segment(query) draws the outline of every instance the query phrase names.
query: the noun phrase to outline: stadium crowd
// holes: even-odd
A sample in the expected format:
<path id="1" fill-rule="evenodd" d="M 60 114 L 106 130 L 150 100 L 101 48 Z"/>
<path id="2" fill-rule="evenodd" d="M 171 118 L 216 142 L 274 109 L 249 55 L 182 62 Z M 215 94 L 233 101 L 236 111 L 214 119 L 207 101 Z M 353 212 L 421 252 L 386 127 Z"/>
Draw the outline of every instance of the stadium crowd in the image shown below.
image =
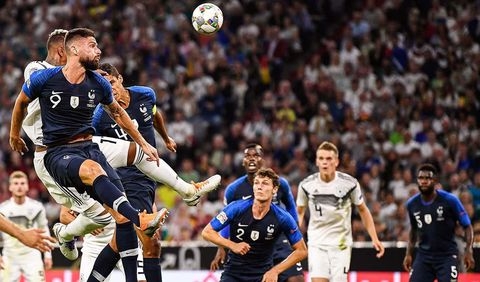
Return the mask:
<path id="1" fill-rule="evenodd" d="M 476 241 L 480 243 L 480 114 L 480 1 L 342 0 L 251 0 L 212 1 L 222 8 L 225 20 L 222 29 L 213 37 L 198 36 L 191 26 L 190 16 L 198 1 L 189 0 L 163 1 L 7 0 L 0 3 L 0 93 L 0 202 L 8 198 L 8 174 L 16 169 L 26 171 L 30 178 L 30 196 L 45 203 L 51 226 L 58 220 L 59 207 L 53 202 L 35 174 L 32 163 L 32 150 L 24 156 L 12 152 L 8 143 L 11 109 L 23 82 L 23 69 L 29 61 L 43 59 L 46 51 L 44 43 L 49 32 L 56 28 L 88 27 L 96 31 L 103 61 L 115 65 L 124 76 L 125 85 L 148 85 L 157 92 L 157 107 L 162 110 L 167 121 L 168 131 L 179 147 L 175 154 L 166 151 L 161 141 L 158 146 L 163 158 L 186 180 L 197 181 L 215 173 L 223 175 L 223 184 L 217 193 L 212 193 L 197 207 L 188 207 L 167 186 L 157 188 L 157 205 L 171 208 L 171 216 L 163 231 L 164 239 L 174 241 L 199 239 L 199 232 L 223 206 L 223 187 L 244 172 L 241 162 L 245 145 L 251 142 L 258 142 L 265 148 L 267 165 L 289 180 L 295 195 L 298 182 L 315 170 L 315 150 L 322 141 L 330 140 L 339 147 L 341 154 L 340 169 L 359 178 L 381 241 L 407 241 L 408 222 L 404 201 L 417 190 L 415 176 L 417 165 L 426 161 L 436 164 L 442 174 L 441 187 L 459 196 L 473 221 Z M 358 241 L 370 240 L 356 214 L 353 220 L 354 239 Z"/>

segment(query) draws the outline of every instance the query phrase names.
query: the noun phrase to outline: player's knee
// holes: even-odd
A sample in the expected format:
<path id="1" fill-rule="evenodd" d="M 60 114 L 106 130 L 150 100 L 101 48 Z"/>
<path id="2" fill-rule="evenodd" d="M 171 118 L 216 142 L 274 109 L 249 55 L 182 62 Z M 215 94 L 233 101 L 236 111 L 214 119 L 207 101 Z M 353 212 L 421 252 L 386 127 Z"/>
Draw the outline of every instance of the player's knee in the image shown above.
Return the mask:
<path id="1" fill-rule="evenodd" d="M 161 252 L 161 248 L 159 240 L 154 238 L 147 238 L 142 242 L 143 254 L 144 258 L 156 258 L 160 257 Z"/>
<path id="2" fill-rule="evenodd" d="M 79 174 L 81 179 L 84 184 L 92 186 L 94 181 L 98 176 L 102 175 L 106 175 L 106 174 L 102 167 L 96 162 L 92 160 L 85 160 L 80 167 L 80 169 Z"/>

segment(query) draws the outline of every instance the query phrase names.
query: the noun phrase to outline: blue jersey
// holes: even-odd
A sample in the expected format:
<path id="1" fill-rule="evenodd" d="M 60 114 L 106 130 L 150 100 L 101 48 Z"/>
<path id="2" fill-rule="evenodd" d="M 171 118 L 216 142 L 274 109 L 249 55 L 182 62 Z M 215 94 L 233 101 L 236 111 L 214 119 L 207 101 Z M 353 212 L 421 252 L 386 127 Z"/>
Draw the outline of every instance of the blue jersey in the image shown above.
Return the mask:
<path id="1" fill-rule="evenodd" d="M 437 190 L 437 196 L 432 202 L 426 203 L 422 200 L 420 194 L 415 195 L 407 201 L 407 208 L 412 228 L 417 231 L 419 243 L 417 251 L 426 256 L 433 257 L 445 255 L 456 255 L 458 251 L 456 243 L 454 239 L 455 233 L 455 227 L 458 221 L 464 227 L 468 227 L 471 223 L 467 213 L 457 197 L 449 193 L 442 190 Z"/>
<path id="2" fill-rule="evenodd" d="M 148 143 L 155 147 L 155 136 L 153 122 L 156 97 L 152 88 L 141 86 L 132 86 L 127 88 L 130 95 L 130 104 L 125 110 L 129 115 L 135 125 L 138 126 L 138 130 Z M 95 134 L 98 135 L 111 137 L 129 141 L 132 141 L 131 137 L 121 128 L 114 121 L 102 107 L 98 107 L 94 114 L 93 125 L 96 131 Z M 128 181 L 144 181 L 145 185 L 154 186 L 155 182 L 147 177 L 133 165 L 128 167 L 117 168 L 117 172 L 127 190 L 128 190 Z"/>
<path id="3" fill-rule="evenodd" d="M 248 243 L 251 247 L 250 251 L 244 255 L 239 255 L 229 251 L 229 261 L 225 268 L 232 266 L 239 266 L 234 268 L 238 271 L 243 271 L 245 265 L 269 269 L 273 263 L 273 257 L 272 255 L 275 242 L 281 234 L 285 234 L 288 240 L 291 245 L 295 244 L 302 239 L 302 235 L 295 220 L 284 210 L 276 205 L 272 204 L 268 213 L 262 219 L 258 220 L 254 219 L 252 212 L 253 199 L 234 201 L 225 207 L 221 213 L 212 219 L 210 223 L 214 230 L 218 232 L 228 225 L 230 225 L 230 240 L 237 243 L 242 242 Z"/>
<path id="4" fill-rule="evenodd" d="M 248 181 L 248 176 L 246 175 L 237 179 L 226 187 L 225 194 L 226 205 L 234 201 L 242 199 L 247 199 L 253 196 L 253 187 Z M 295 201 L 289 184 L 287 180 L 280 176 L 280 184 L 279 188 L 272 201 L 272 203 L 284 207 L 286 211 L 288 211 L 295 221 L 298 222 L 298 214 L 297 216 Z"/>
<path id="5" fill-rule="evenodd" d="M 81 134 L 93 134 L 94 130 L 92 126 L 92 116 L 96 106 L 100 103 L 108 105 L 113 102 L 112 88 L 109 82 L 96 72 L 88 70 L 86 71 L 85 78 L 81 83 L 72 85 L 65 77 L 60 67 L 35 71 L 23 85 L 22 89 L 27 96 L 32 100 L 39 98 L 40 105 L 42 110 L 41 112 L 43 136 L 43 144 L 47 145 L 53 145 L 65 143 L 74 136 Z"/>
<path id="6" fill-rule="evenodd" d="M 290 186 L 287 180 L 281 177 L 280 177 L 279 182 L 280 182 L 278 191 L 274 196 L 272 202 L 274 204 L 278 207 L 282 207 L 288 212 L 295 222 L 298 222 L 298 216 L 294 199 Z M 225 198 L 226 204 L 228 204 L 238 200 L 253 198 L 253 187 L 248 180 L 248 175 L 244 175 L 228 185 L 225 191 Z M 291 254 L 292 249 L 284 233 L 280 234 L 275 243 L 276 245 L 273 254 L 274 264 L 278 264 Z M 290 277 L 300 275 L 302 275 L 302 266 L 299 264 L 293 266 L 279 275 L 279 281 L 285 281 Z M 229 238 L 232 228 L 224 228 L 220 233 L 225 238 Z M 248 281 L 252 281 L 250 277 L 244 277 L 241 279 Z M 227 269 L 229 265 L 225 265 L 225 269 Z"/>

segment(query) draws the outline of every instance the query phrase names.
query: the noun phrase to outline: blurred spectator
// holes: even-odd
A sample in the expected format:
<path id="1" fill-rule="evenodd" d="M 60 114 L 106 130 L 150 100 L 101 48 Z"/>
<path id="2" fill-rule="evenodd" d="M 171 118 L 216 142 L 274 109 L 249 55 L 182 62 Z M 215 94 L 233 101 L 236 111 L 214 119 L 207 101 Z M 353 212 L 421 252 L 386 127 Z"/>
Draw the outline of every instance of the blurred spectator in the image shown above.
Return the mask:
<path id="1" fill-rule="evenodd" d="M 475 210 L 475 214 L 474 218 L 479 221 L 480 217 L 480 171 L 476 171 L 473 178 L 473 183 L 468 188 L 472 196 L 473 200 L 473 205 Z"/>

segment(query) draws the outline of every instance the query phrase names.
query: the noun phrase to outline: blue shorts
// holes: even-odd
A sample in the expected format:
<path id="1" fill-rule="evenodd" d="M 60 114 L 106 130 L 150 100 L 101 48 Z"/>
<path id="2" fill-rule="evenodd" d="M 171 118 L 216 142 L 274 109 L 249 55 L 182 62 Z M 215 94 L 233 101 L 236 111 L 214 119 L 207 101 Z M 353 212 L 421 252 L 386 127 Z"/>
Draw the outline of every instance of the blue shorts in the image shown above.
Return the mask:
<path id="1" fill-rule="evenodd" d="M 118 187 L 120 191 L 124 191 L 117 174 L 114 169 L 110 166 L 105 157 L 101 152 L 97 144 L 90 141 L 61 145 L 49 148 L 48 149 L 44 159 L 45 166 L 48 172 L 59 185 L 65 187 L 74 187 L 78 192 L 82 194 L 85 192 L 98 201 L 98 197 L 91 188 L 83 183 L 79 175 L 80 166 L 81 166 L 83 162 L 89 159 L 98 162 L 112 182 Z"/>
<path id="2" fill-rule="evenodd" d="M 286 236 L 282 234 L 275 243 L 273 256 L 274 266 L 281 262 L 291 254 L 293 250 Z M 281 273 L 278 278 L 278 282 L 285 282 L 288 278 L 296 276 L 303 276 L 303 268 L 300 262 Z"/>
<path id="3" fill-rule="evenodd" d="M 136 209 L 141 213 L 144 209 L 148 213 L 152 213 L 152 208 L 155 198 L 155 193 L 156 183 L 146 177 L 145 179 L 135 179 L 135 181 L 122 181 L 128 201 L 131 203 L 132 207 Z"/>
<path id="4" fill-rule="evenodd" d="M 442 256 L 426 256 L 418 252 L 417 251 L 415 259 L 412 266 L 412 270 L 409 282 L 433 282 L 436 278 L 438 282 L 453 282 L 457 281 L 458 277 L 458 258 L 456 255 Z"/>
<path id="5" fill-rule="evenodd" d="M 254 265 L 240 262 L 233 262 L 228 258 L 224 266 L 224 270 L 220 278 L 220 282 L 245 282 L 243 281 L 261 282 L 264 274 L 273 267 L 271 263 L 265 264 L 258 264 Z"/>
<path id="6" fill-rule="evenodd" d="M 220 280 L 220 282 L 243 282 L 247 281 L 256 282 L 261 282 L 263 277 L 263 275 L 259 276 L 260 275 L 252 275 L 247 273 L 239 274 L 232 273 L 224 271 L 221 275 Z"/>

